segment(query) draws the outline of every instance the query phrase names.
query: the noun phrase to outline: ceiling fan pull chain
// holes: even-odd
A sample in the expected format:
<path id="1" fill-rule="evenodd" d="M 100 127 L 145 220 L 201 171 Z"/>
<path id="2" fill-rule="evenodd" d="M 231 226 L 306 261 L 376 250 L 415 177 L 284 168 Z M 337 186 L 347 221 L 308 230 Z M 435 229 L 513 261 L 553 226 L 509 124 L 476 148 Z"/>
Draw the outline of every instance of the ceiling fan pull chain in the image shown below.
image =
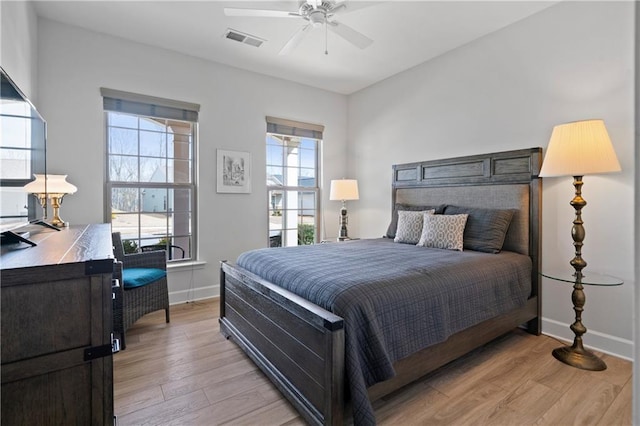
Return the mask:
<path id="1" fill-rule="evenodd" d="M 328 55 L 328 22 L 325 18 L 325 55 Z"/>

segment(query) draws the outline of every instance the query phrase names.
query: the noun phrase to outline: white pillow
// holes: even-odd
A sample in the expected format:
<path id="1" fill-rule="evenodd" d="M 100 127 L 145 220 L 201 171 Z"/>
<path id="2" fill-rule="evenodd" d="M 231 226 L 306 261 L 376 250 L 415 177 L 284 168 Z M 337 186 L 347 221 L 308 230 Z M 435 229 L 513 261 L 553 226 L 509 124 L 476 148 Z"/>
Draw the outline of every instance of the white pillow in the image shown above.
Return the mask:
<path id="1" fill-rule="evenodd" d="M 398 210 L 398 222 L 396 234 L 393 242 L 415 244 L 420 240 L 423 224 L 423 215 L 433 215 L 436 210 L 430 209 L 432 210 L 413 211 Z"/>
<path id="2" fill-rule="evenodd" d="M 433 215 L 423 214 L 423 226 L 421 235 L 417 246 L 431 247 L 436 248 L 463 251 L 463 236 L 468 214 L 446 215 Z"/>

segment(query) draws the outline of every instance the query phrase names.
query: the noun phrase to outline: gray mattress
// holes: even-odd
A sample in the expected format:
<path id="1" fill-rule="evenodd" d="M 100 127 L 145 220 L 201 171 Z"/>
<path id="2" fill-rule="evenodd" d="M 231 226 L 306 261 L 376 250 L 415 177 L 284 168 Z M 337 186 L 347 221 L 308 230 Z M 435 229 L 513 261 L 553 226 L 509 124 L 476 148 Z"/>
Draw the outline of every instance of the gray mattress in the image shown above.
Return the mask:
<path id="1" fill-rule="evenodd" d="M 448 336 L 490 318 L 524 305 L 531 291 L 531 261 L 528 256 L 506 251 L 496 254 L 468 251 L 460 252 L 419 247 L 412 245 L 396 243 L 389 239 L 373 239 L 295 247 L 260 249 L 243 253 L 236 262 L 239 266 L 344 318 L 345 322 L 345 368 L 356 424 L 372 424 L 376 422 L 365 388 L 394 376 L 393 363 L 426 347 L 446 340 Z"/>

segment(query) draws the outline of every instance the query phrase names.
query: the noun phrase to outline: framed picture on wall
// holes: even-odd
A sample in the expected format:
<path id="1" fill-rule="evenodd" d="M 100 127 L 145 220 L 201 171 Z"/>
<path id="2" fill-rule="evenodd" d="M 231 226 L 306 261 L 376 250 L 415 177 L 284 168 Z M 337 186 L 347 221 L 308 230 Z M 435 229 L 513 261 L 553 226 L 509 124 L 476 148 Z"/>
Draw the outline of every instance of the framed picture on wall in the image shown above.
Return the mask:
<path id="1" fill-rule="evenodd" d="M 251 154 L 247 152 L 217 149 L 217 193 L 251 193 Z"/>

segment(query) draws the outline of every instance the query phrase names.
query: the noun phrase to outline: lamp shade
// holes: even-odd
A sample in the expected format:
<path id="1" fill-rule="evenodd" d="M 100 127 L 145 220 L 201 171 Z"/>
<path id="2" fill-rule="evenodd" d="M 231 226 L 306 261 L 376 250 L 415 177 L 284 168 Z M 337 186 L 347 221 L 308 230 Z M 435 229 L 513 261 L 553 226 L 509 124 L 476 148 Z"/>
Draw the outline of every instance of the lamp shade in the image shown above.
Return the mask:
<path id="1" fill-rule="evenodd" d="M 30 182 L 23 187 L 25 191 L 31 194 L 42 194 L 46 193 L 45 174 L 34 174 L 35 180 Z"/>
<path id="2" fill-rule="evenodd" d="M 564 176 L 580 176 L 621 171 L 621 168 L 603 120 L 595 119 L 562 124 L 554 127 L 539 176 L 543 177 Z"/>
<path id="3" fill-rule="evenodd" d="M 66 181 L 67 175 L 47 175 L 47 192 L 51 194 L 72 194 L 77 191 L 77 187 L 74 185 Z"/>
<path id="4" fill-rule="evenodd" d="M 72 194 L 77 191 L 77 187 L 74 185 L 66 181 L 67 175 L 57 175 L 49 174 L 45 175 L 41 174 L 34 174 L 35 180 L 24 186 L 24 190 L 30 193 L 37 194 L 47 193 L 48 194 Z M 46 180 L 46 186 L 45 183 L 45 178 Z"/>
<path id="5" fill-rule="evenodd" d="M 332 180 L 330 190 L 330 200 L 358 200 L 359 198 L 358 187 L 357 180 L 353 179 L 342 179 L 340 180 Z"/>

